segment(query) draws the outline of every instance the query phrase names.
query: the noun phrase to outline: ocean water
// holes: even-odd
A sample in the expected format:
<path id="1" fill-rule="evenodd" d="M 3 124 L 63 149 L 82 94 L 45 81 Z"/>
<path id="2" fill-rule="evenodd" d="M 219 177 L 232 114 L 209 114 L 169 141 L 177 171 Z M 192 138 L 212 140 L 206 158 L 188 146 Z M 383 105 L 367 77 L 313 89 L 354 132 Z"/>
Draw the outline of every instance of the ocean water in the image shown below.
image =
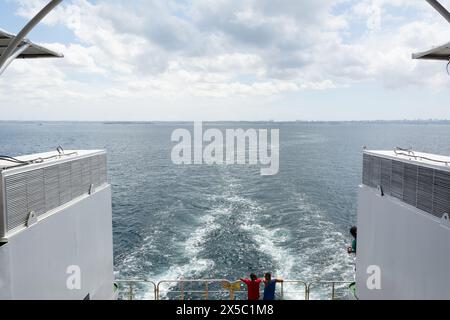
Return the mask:
<path id="1" fill-rule="evenodd" d="M 199 278 L 235 280 L 254 272 L 260 275 L 267 271 L 286 279 L 310 281 L 321 280 L 353 280 L 354 259 L 345 252 L 350 241 L 349 228 L 356 223 L 357 187 L 361 180 L 363 146 L 373 149 L 392 149 L 397 146 L 411 147 L 415 150 L 450 155 L 450 125 L 381 123 L 346 123 L 324 124 L 289 123 L 209 123 L 204 126 L 221 129 L 250 128 L 280 129 L 280 170 L 277 176 L 262 177 L 258 166 L 177 166 L 172 163 L 170 157 L 173 144 L 170 139 L 172 131 L 180 127 L 192 130 L 192 123 L 72 123 L 0 122 L 0 154 L 15 156 L 53 150 L 60 144 L 66 149 L 108 149 L 109 178 L 113 191 L 113 224 L 115 272 L 117 278 L 146 278 L 154 281 Z M 137 297 L 151 298 L 151 289 L 138 286 Z M 292 293 L 290 298 L 303 298 L 301 293 Z"/>

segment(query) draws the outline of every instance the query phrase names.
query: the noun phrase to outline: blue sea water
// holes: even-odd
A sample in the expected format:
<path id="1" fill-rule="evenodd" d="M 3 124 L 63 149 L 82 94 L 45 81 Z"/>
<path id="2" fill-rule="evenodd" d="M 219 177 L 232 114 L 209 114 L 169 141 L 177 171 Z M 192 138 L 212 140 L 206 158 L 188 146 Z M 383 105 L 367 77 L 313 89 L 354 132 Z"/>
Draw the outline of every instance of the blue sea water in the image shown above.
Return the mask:
<path id="1" fill-rule="evenodd" d="M 170 158 L 173 143 L 170 138 L 173 131 L 178 128 L 192 129 L 191 123 L 72 123 L 0 122 L 0 153 L 14 156 L 52 150 L 61 145 L 66 149 L 106 149 L 108 153 L 109 178 L 113 192 L 113 224 L 115 272 L 117 278 L 146 278 L 154 280 L 186 278 L 223 278 L 234 280 L 253 272 L 261 275 L 267 271 L 285 279 L 318 280 L 353 280 L 354 259 L 345 252 L 350 240 L 349 227 L 356 223 L 357 187 L 361 180 L 363 146 L 373 149 L 392 149 L 397 146 L 410 147 L 420 151 L 450 155 L 450 125 L 438 124 L 360 123 L 209 123 L 205 126 L 222 129 L 249 128 L 280 129 L 280 170 L 278 175 L 262 177 L 258 166 L 240 166 L 174 165 Z M 150 293 L 143 288 L 139 294 L 143 297 Z"/>

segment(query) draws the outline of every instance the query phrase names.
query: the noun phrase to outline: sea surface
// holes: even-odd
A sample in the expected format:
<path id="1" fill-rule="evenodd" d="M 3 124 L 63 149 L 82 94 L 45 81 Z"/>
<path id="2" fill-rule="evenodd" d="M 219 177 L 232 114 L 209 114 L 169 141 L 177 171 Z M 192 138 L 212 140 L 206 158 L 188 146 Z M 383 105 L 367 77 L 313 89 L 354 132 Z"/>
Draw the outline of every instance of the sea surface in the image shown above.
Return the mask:
<path id="1" fill-rule="evenodd" d="M 201 278 L 235 280 L 252 272 L 262 276 L 266 270 L 281 278 L 309 282 L 319 280 L 333 280 L 352 281 L 354 277 L 354 258 L 345 251 L 350 242 L 349 228 L 356 223 L 357 189 L 361 181 L 363 145 L 370 149 L 392 149 L 397 146 L 412 147 L 419 151 L 450 155 L 450 125 L 442 124 L 372 123 L 281 123 L 222 122 L 205 124 L 206 128 L 229 129 L 280 129 L 280 172 L 274 176 L 260 176 L 260 166 L 234 165 L 230 166 L 176 165 L 171 162 L 171 152 L 175 143 L 171 141 L 171 133 L 180 127 L 192 130 L 193 123 L 130 123 L 0 122 L 0 154 L 14 156 L 53 150 L 60 145 L 67 149 L 106 149 L 108 153 L 108 173 L 113 192 L 113 227 L 115 272 L 117 278 L 150 279 L 154 281 Z M 151 286 L 138 286 L 136 295 L 141 298 L 152 298 Z M 293 284 L 287 297 L 302 299 L 301 285 Z M 324 288 L 316 297 L 324 297 L 327 293 Z M 169 284 L 167 290 L 174 290 Z"/>

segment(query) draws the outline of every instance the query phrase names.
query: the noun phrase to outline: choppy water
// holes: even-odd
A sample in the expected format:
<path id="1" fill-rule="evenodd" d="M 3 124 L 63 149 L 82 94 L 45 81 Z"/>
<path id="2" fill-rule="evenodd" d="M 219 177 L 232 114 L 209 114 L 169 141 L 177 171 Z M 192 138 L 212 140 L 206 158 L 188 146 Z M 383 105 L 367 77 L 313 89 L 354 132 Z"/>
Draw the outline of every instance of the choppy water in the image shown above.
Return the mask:
<path id="1" fill-rule="evenodd" d="M 115 267 L 118 278 L 149 278 L 154 280 L 183 278 L 226 278 L 232 280 L 253 272 L 260 274 L 268 270 L 280 277 L 310 281 L 317 279 L 353 280 L 353 260 L 345 251 L 350 240 L 347 229 L 356 222 L 356 190 L 361 179 L 362 149 L 364 145 L 373 149 L 413 146 L 417 150 L 450 155 L 450 125 L 377 124 L 227 123 L 209 123 L 207 127 L 226 128 L 280 128 L 280 173 L 274 177 L 262 177 L 258 167 L 238 166 L 176 166 L 169 160 L 173 143 L 169 140 L 173 130 L 182 127 L 191 129 L 192 124 L 161 123 L 149 124 L 50 123 L 22 123 L 0 122 L 0 154 L 17 155 L 52 150 L 61 145 L 68 149 L 85 149 L 104 148 L 108 150 L 109 179 L 113 189 L 113 215 Z M 143 288 L 139 295 L 144 297 L 147 293 Z"/>

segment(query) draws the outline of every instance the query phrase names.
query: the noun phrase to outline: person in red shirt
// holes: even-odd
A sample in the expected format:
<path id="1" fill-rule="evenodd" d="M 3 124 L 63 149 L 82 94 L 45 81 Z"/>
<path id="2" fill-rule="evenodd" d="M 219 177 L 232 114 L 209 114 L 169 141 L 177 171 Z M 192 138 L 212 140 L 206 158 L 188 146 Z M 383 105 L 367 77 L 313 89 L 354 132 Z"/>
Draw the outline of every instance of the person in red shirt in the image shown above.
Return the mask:
<path id="1" fill-rule="evenodd" d="M 248 293 L 248 300 L 259 300 L 260 298 L 260 284 L 263 280 L 258 278 L 257 277 L 253 272 L 250 276 L 250 279 L 245 279 L 241 278 L 240 280 L 247 285 Z"/>

